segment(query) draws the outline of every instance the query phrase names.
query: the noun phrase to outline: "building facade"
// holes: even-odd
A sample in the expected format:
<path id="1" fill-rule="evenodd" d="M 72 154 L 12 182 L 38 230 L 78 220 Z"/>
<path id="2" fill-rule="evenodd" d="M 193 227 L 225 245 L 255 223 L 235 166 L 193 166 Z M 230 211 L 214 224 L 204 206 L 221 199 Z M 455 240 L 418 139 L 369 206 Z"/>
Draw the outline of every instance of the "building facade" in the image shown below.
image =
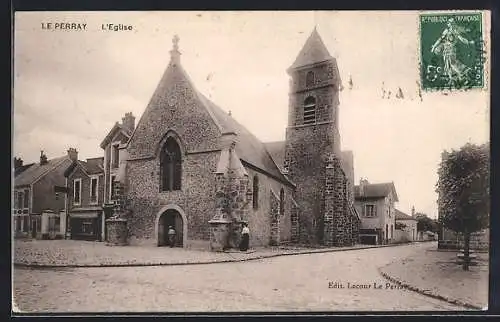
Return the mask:
<path id="1" fill-rule="evenodd" d="M 81 161 L 77 159 L 69 166 L 65 172 L 65 176 L 67 179 L 67 217 L 69 221 L 68 228 L 68 232 L 71 239 L 99 241 L 105 240 L 104 218 L 102 206 L 104 202 L 105 198 L 104 158 L 100 157 Z"/>
<path id="2" fill-rule="evenodd" d="M 171 225 L 177 232 L 176 245 L 182 247 L 205 247 L 213 237 L 210 223 L 225 218 L 236 223 L 248 222 L 250 230 L 250 244 L 254 246 L 275 245 L 286 243 L 300 243 L 344 246 L 357 243 L 360 219 L 354 207 L 353 162 L 352 152 L 341 152 L 338 127 L 339 89 L 341 85 L 336 62 L 327 51 L 318 33 L 314 30 L 288 72 L 291 76 L 289 119 L 285 141 L 264 144 L 226 112 L 197 91 L 181 65 L 178 38 L 174 38 L 171 60 L 150 101 L 126 145 L 119 146 L 118 187 L 128 210 L 129 241 L 133 244 L 149 243 L 160 246 L 166 244 L 166 229 Z M 232 233 L 238 234 L 238 224 Z"/>
<path id="3" fill-rule="evenodd" d="M 411 216 L 395 208 L 396 230 L 396 235 L 398 235 L 397 229 L 401 232 L 399 236 L 406 241 L 417 241 L 418 239 L 417 220 Z M 397 240 L 398 236 L 395 236 Z"/>
<path id="4" fill-rule="evenodd" d="M 69 149 L 67 156 L 50 159 L 41 151 L 40 161 L 27 167 L 14 178 L 13 201 L 13 233 L 14 237 L 48 238 L 64 238 L 64 219 L 65 205 L 65 194 L 60 194 L 56 193 L 54 188 L 57 186 L 65 187 L 65 181 L 64 172 L 71 163 L 75 157 Z"/>
<path id="5" fill-rule="evenodd" d="M 395 215 L 395 203 L 398 202 L 398 196 L 395 188 L 394 183 L 381 183 L 371 184 L 365 179 L 361 179 L 359 185 L 355 186 L 355 206 L 361 215 L 361 221 L 360 238 L 362 243 L 371 244 L 386 244 L 391 242 L 394 238 L 394 232 L 396 220 Z"/>

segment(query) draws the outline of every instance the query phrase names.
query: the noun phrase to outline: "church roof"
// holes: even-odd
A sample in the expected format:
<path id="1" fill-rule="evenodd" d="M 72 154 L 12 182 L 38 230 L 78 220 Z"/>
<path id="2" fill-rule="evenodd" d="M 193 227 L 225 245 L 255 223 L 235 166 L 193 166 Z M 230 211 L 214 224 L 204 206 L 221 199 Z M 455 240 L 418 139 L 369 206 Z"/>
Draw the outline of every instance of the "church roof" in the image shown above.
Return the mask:
<path id="1" fill-rule="evenodd" d="M 167 92 L 173 88 L 176 82 L 181 82 L 185 86 L 194 92 L 195 99 L 205 110 L 219 130 L 221 134 L 229 132 L 233 132 L 237 134 L 237 141 L 235 149 L 236 153 L 243 162 L 262 170 L 276 179 L 286 183 L 292 184 L 281 172 L 267 151 L 263 143 L 242 125 L 197 90 L 190 78 L 180 64 L 180 53 L 178 49 L 178 37 L 174 37 L 173 42 L 174 46 L 171 52 L 171 60 L 169 65 L 164 73 L 146 110 L 141 117 L 138 125 L 132 133 L 127 145 L 130 145 L 136 135 L 144 126 L 142 123 L 147 121 L 145 116 L 149 109 L 158 108 L 162 103 Z M 153 139 L 156 139 L 160 134 L 153 132 Z M 150 147 L 144 150 L 152 152 L 154 150 Z M 143 141 L 136 144 L 144 146 Z"/>
<path id="2" fill-rule="evenodd" d="M 280 167 L 282 167 L 284 163 L 285 151 L 285 147 L 286 141 L 276 141 L 270 142 L 263 143 L 276 164 Z M 347 175 L 351 172 L 348 170 L 353 168 L 353 155 L 352 151 L 342 151 L 340 156 L 341 160 L 341 165 L 344 172 Z"/>
<path id="3" fill-rule="evenodd" d="M 216 123 L 221 127 L 222 133 L 229 132 L 233 132 L 237 134 L 236 152 L 240 159 L 265 171 L 282 181 L 289 182 L 277 166 L 281 166 L 272 157 L 266 148 L 266 146 L 247 129 L 226 112 L 200 93 L 198 93 L 203 103 L 208 110 L 210 115 L 215 118 Z"/>
<path id="4" fill-rule="evenodd" d="M 319 34 L 315 28 L 306 41 L 303 47 L 292 65 L 289 69 L 292 69 L 317 63 L 333 59 L 325 45 L 322 40 Z"/>

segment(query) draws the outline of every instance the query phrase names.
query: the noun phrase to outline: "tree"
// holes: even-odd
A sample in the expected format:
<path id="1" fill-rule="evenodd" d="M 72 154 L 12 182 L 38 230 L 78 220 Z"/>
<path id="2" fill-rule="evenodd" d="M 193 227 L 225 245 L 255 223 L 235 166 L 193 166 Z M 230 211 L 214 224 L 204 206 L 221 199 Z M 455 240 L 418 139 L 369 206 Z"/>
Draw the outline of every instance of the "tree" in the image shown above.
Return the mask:
<path id="1" fill-rule="evenodd" d="M 470 234 L 488 227 L 490 202 L 489 193 L 490 188 L 489 175 L 489 165 L 490 155 L 488 144 L 478 145 L 468 143 L 459 150 L 445 151 L 442 154 L 442 160 L 438 170 L 438 174 L 439 178 L 436 187 L 436 191 L 439 195 L 438 200 L 439 213 L 440 213 L 439 219 L 443 226 L 463 235 L 464 239 L 464 260 L 463 269 L 468 271 L 470 260 L 469 254 L 470 246 Z"/>
<path id="2" fill-rule="evenodd" d="M 417 231 L 430 231 L 436 233 L 439 231 L 439 227 L 438 222 L 430 218 L 425 214 L 416 212 L 415 217 L 417 221 Z"/>

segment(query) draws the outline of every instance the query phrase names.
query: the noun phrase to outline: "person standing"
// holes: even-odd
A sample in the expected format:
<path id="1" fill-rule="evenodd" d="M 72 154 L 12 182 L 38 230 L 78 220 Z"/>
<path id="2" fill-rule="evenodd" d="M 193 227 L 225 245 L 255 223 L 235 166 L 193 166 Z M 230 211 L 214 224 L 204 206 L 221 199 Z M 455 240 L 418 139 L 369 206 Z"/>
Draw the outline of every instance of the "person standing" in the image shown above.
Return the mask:
<path id="1" fill-rule="evenodd" d="M 243 226 L 241 234 L 242 234 L 242 238 L 240 244 L 240 251 L 247 251 L 249 247 L 249 234 L 250 232 L 247 223 L 243 223 Z"/>
<path id="2" fill-rule="evenodd" d="M 172 226 L 169 226 L 168 233 L 169 246 L 172 247 L 174 247 L 175 243 L 175 238 L 176 232 Z"/>

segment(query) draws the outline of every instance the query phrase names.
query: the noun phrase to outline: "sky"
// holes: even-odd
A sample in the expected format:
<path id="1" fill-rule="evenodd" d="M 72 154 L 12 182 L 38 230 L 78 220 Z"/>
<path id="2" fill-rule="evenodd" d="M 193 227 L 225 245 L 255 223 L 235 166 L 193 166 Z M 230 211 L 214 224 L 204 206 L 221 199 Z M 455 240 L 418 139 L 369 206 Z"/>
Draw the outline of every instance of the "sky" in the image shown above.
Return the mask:
<path id="1" fill-rule="evenodd" d="M 353 150 L 355 179 L 365 178 L 372 183 L 394 181 L 399 198 L 398 209 L 409 214 L 412 207 L 436 219 L 437 209 L 435 187 L 440 156 L 443 150 L 457 149 L 466 143 L 483 143 L 489 141 L 489 87 L 467 91 L 441 92 L 423 92 L 422 101 L 417 96 L 419 73 L 419 27 L 418 12 L 350 11 L 333 12 L 291 11 L 243 12 L 169 12 L 16 12 L 14 23 L 13 155 L 22 158 L 25 164 L 39 161 L 40 149 L 50 158 L 64 155 L 69 147 L 76 147 L 82 160 L 103 155 L 100 144 L 114 124 L 128 112 L 135 114 L 137 124 L 169 62 L 173 35 L 180 36 L 181 63 L 197 89 L 225 110 L 264 142 L 284 140 L 287 123 L 289 80 L 286 70 L 293 62 L 312 30 L 316 27 L 331 55 L 336 57 L 344 87 L 340 97 L 340 127 L 342 150 Z M 42 23 L 87 23 L 87 31 L 47 30 L 42 28 Z M 107 23 L 132 25 L 133 31 L 103 31 L 100 26 Z M 386 90 L 395 92 L 400 86 L 406 99 L 382 99 L 382 83 Z M 485 17 L 485 30 L 488 35 L 489 26 Z M 353 83 L 352 89 L 347 85 L 350 77 Z"/>

